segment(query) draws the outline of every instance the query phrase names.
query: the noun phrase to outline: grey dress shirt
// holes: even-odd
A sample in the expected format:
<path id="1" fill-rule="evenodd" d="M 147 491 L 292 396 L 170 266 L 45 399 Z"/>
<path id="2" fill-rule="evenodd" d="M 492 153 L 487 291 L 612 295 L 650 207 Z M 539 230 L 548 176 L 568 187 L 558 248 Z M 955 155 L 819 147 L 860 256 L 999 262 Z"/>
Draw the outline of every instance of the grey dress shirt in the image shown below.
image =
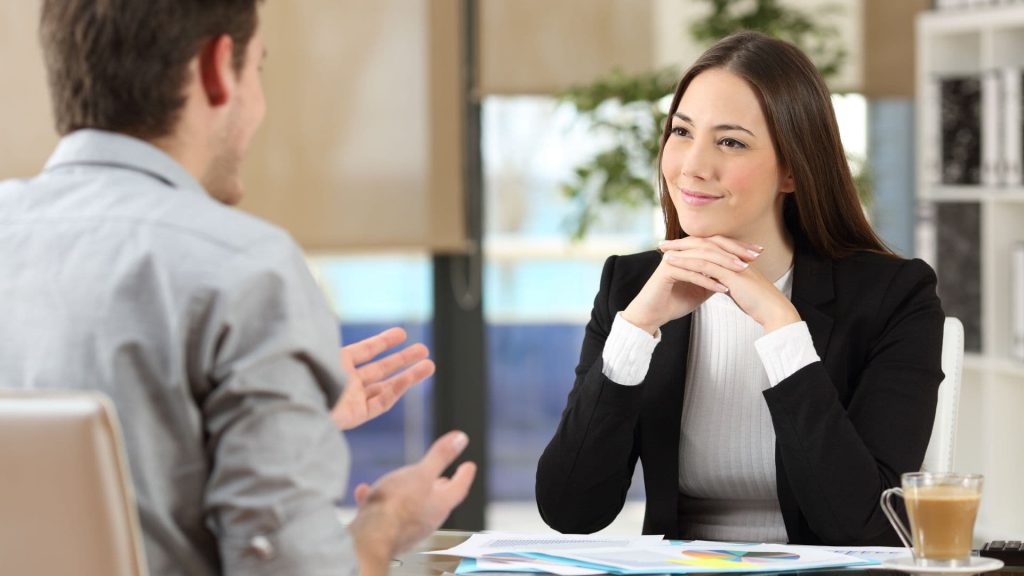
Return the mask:
<path id="1" fill-rule="evenodd" d="M 39 176 L 0 184 L 0 386 L 18 388 L 76 388 L 102 391 L 114 399 L 122 424 L 146 546 L 148 564 L 152 575 L 271 574 L 350 574 L 358 571 L 351 539 L 336 517 L 335 505 L 345 494 L 349 461 L 347 446 L 328 414 L 343 388 L 337 323 L 309 273 L 300 250 L 283 230 L 217 202 L 173 159 L 151 145 L 126 136 L 84 129 L 64 138 Z"/>

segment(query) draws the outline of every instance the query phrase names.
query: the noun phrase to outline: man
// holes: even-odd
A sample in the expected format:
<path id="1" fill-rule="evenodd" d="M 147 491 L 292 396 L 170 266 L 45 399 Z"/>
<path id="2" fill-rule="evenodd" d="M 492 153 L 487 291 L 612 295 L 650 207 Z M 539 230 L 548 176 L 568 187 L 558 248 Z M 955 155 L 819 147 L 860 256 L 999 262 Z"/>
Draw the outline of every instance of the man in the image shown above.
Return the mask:
<path id="1" fill-rule="evenodd" d="M 0 298 L 5 312 L 0 327 L 0 386 L 28 388 L 90 388 L 110 394 L 118 408 L 130 461 L 151 574 L 164 575 L 386 573 L 389 559 L 432 532 L 465 496 L 476 469 L 464 463 L 449 480 L 440 476 L 468 442 L 464 433 L 452 432 L 438 440 L 421 462 L 390 473 L 373 486 L 357 486 L 358 514 L 347 529 L 338 522 L 334 505 L 344 497 L 349 455 L 340 433 L 386 411 L 408 387 L 434 371 L 421 345 L 370 362 L 405 336 L 397 329 L 345 348 L 339 363 L 336 323 L 306 269 L 301 252 L 283 231 L 231 208 L 243 195 L 238 169 L 265 111 L 259 72 L 265 53 L 258 30 L 257 0 L 43 0 L 41 32 L 58 131 L 64 136 L 42 173 L 33 179 L 0 183 Z"/>

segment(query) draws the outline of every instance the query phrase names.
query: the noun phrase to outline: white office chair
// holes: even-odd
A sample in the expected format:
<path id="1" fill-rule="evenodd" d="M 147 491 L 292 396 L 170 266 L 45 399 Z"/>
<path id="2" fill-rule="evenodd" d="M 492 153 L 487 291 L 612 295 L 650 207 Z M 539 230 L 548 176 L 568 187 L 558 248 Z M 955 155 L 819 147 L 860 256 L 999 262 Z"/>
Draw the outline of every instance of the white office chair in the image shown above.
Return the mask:
<path id="1" fill-rule="evenodd" d="M 956 317 L 946 317 L 944 325 L 941 364 L 945 377 L 939 388 L 935 419 L 932 433 L 922 467 L 922 471 L 939 472 L 951 471 L 954 463 L 959 400 L 961 387 L 964 351 L 964 332 L 962 324 Z"/>
<path id="2" fill-rule="evenodd" d="M 6 574 L 73 574 L 83 576 L 146 576 L 146 566 L 133 491 L 116 416 L 111 402 L 101 394 L 81 392 L 45 392 L 0 390 L 0 529 L 0 569 Z"/>

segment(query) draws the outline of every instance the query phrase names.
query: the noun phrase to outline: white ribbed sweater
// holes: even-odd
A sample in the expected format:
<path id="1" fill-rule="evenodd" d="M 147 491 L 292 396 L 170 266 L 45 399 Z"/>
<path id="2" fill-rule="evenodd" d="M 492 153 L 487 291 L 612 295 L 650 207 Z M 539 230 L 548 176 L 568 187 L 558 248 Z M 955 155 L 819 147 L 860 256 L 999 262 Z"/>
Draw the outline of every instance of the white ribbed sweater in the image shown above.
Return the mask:
<path id="1" fill-rule="evenodd" d="M 805 322 L 792 324 L 765 336 L 762 327 L 745 313 L 725 294 L 714 295 L 693 313 L 681 425 L 679 483 L 681 497 L 680 518 L 684 538 L 732 541 L 785 542 L 787 537 L 776 494 L 775 436 L 769 413 L 761 392 L 818 359 Z M 605 345 L 603 371 L 612 381 L 625 385 L 637 385 L 645 378 L 654 348 L 660 341 L 660 333 L 653 337 L 617 316 Z M 774 283 L 787 297 L 791 295 L 792 269 Z"/>

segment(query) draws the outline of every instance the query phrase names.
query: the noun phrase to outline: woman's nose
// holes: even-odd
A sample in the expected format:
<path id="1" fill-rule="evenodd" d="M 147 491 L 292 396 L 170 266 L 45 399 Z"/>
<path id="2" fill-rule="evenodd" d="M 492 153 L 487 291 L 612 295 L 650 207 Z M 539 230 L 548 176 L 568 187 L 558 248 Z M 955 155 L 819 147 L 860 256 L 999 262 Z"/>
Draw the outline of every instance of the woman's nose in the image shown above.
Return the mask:
<path id="1" fill-rule="evenodd" d="M 711 164 L 712 160 L 706 146 L 700 142 L 693 142 L 685 148 L 681 159 L 680 170 L 682 175 L 691 178 L 705 180 L 709 178 L 712 168 Z"/>

